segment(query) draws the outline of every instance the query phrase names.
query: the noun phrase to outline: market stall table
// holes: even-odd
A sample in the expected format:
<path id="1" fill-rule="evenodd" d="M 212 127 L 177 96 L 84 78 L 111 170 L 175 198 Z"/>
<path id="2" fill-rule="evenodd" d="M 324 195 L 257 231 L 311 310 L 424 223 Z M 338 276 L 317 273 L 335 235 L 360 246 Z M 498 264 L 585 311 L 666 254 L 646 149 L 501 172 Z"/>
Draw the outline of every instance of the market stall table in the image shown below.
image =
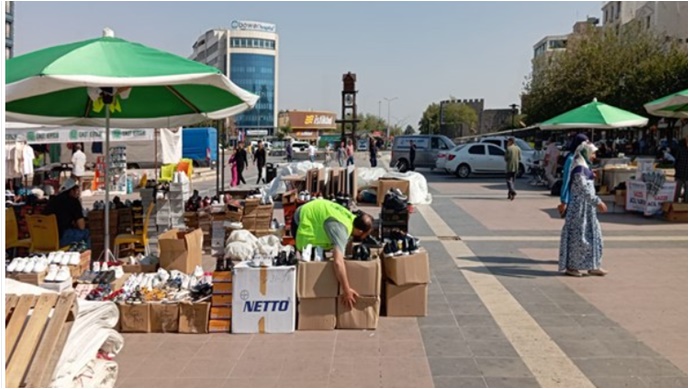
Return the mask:
<path id="1" fill-rule="evenodd" d="M 644 216 L 649 216 L 657 214 L 661 212 L 663 203 L 672 202 L 676 187 L 676 182 L 666 182 L 655 196 L 649 197 L 646 183 L 638 180 L 628 180 L 626 184 L 627 185 L 626 198 L 626 211 L 643 212 Z"/>

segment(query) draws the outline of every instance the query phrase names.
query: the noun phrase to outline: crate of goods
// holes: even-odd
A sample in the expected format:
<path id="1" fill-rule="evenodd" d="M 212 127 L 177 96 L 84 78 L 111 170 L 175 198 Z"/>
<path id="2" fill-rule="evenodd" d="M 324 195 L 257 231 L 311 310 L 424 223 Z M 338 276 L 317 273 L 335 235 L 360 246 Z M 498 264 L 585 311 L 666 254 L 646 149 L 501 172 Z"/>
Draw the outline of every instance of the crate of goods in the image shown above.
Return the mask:
<path id="1" fill-rule="evenodd" d="M 226 333 L 231 331 L 232 313 L 232 298 L 233 282 L 232 271 L 215 271 L 213 274 L 213 295 L 211 301 L 209 328 L 209 332 L 213 333 L 222 332 Z"/>
<path id="2" fill-rule="evenodd" d="M 393 178 L 381 178 L 378 180 L 377 195 L 377 205 L 382 206 L 386 195 L 391 189 L 399 189 L 405 196 L 409 196 L 410 186 L 410 181 Z"/>
<path id="3" fill-rule="evenodd" d="M 418 252 L 403 256 L 387 257 L 383 259 L 385 276 L 384 307 L 387 316 L 427 316 L 427 301 L 428 285 L 430 278 L 429 258 L 428 253 L 425 249 L 421 248 Z"/>
<path id="4" fill-rule="evenodd" d="M 337 328 L 342 329 L 376 329 L 379 319 L 381 300 L 381 282 L 382 276 L 381 263 L 379 258 L 368 261 L 345 260 L 345 265 L 351 288 L 357 291 L 359 296 L 354 307 L 350 308 L 343 303 L 341 298 L 337 298 Z"/>
<path id="5" fill-rule="evenodd" d="M 233 280 L 233 289 L 242 292 L 232 294 L 232 333 L 292 333 L 295 329 L 296 297 L 296 267 L 290 266 L 255 268 L 251 267 L 245 263 L 240 263 L 234 267 Z"/>
<path id="6" fill-rule="evenodd" d="M 339 285 L 333 269 L 334 263 L 328 260 L 327 262 L 300 262 L 297 269 L 297 295 L 298 299 L 297 330 L 334 330 L 337 322 L 337 302 Z"/>

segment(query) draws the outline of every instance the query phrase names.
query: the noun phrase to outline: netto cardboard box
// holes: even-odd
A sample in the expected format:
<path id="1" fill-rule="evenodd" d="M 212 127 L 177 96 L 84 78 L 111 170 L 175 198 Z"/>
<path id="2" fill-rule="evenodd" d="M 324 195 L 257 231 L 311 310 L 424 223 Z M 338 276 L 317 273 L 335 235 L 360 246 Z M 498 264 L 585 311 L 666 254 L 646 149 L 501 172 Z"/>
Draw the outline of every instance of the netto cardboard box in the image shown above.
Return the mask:
<path id="1" fill-rule="evenodd" d="M 197 334 L 204 333 L 208 333 L 208 329 L 211 304 L 207 302 L 201 302 L 193 303 L 183 302 L 179 304 L 179 325 L 178 329 L 179 333 L 193 333 Z"/>
<path id="2" fill-rule="evenodd" d="M 420 248 L 419 253 L 392 257 L 384 257 L 384 269 L 386 278 L 396 285 L 400 286 L 412 284 L 425 284 L 430 282 L 429 256 L 425 248 Z"/>
<path id="3" fill-rule="evenodd" d="M 380 259 L 376 258 L 369 261 L 345 260 L 345 265 L 350 287 L 356 291 L 361 296 L 380 296 L 382 275 L 381 274 L 381 264 Z M 340 294 L 342 291 L 340 285 Z"/>
<path id="4" fill-rule="evenodd" d="M 150 315 L 151 321 L 150 330 L 154 333 L 177 333 L 179 328 L 179 303 L 170 304 L 156 303 L 150 303 Z"/>
<path id="5" fill-rule="evenodd" d="M 353 309 L 348 308 L 343 302 L 341 298 L 337 298 L 337 329 L 376 329 L 378 324 L 380 308 L 380 297 L 363 297 L 359 296 Z"/>
<path id="6" fill-rule="evenodd" d="M 409 196 L 409 191 L 410 185 L 409 181 L 395 178 L 381 178 L 378 180 L 377 197 L 377 206 L 381 207 L 384 201 L 385 195 L 391 189 L 396 188 L 400 190 L 404 195 Z"/>
<path id="7" fill-rule="evenodd" d="M 387 316 L 427 316 L 427 298 L 428 284 L 422 284 L 398 286 L 386 281 L 385 292 L 385 304 Z"/>
<path id="8" fill-rule="evenodd" d="M 139 333 L 149 333 L 151 329 L 150 304 L 145 303 L 143 304 L 118 304 L 118 307 L 120 315 L 119 326 L 120 324 L 120 332 L 126 333 L 130 332 Z"/>
<path id="9" fill-rule="evenodd" d="M 299 262 L 297 269 L 297 296 L 299 299 L 312 298 L 333 298 L 338 296 L 338 282 L 334 272 L 334 263 L 330 261 L 325 262 Z"/>
<path id="10" fill-rule="evenodd" d="M 239 263 L 234 267 L 232 305 L 232 333 L 294 333 L 296 317 L 296 268 L 292 266 L 261 268 L 253 268 L 244 263 Z"/>
<path id="11" fill-rule="evenodd" d="M 334 330 L 337 322 L 337 297 L 333 298 L 304 298 L 299 300 L 298 311 L 298 330 Z"/>
<path id="12" fill-rule="evenodd" d="M 201 265 L 201 261 L 203 244 L 203 233 L 201 229 L 197 229 L 187 233 L 174 229 L 165 232 L 159 236 L 159 256 L 160 266 L 167 270 L 178 270 L 187 274 L 192 273 L 197 265 Z"/>

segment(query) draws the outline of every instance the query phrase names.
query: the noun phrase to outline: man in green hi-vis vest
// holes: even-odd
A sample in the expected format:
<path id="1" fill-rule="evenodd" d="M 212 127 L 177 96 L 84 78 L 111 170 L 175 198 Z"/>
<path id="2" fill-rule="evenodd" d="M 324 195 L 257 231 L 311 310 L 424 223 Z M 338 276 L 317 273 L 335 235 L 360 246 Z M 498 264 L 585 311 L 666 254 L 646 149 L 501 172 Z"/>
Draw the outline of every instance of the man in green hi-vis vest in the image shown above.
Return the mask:
<path id="1" fill-rule="evenodd" d="M 358 293 L 350 287 L 344 263 L 344 255 L 350 236 L 364 240 L 372 230 L 373 220 L 370 215 L 363 213 L 354 214 L 344 207 L 331 201 L 323 199 L 315 199 L 298 208 L 295 212 L 291 223 L 292 236 L 296 236 L 296 248 L 300 251 L 309 244 L 315 247 L 321 247 L 325 250 L 333 249 L 334 267 L 335 275 L 342 287 L 343 293 L 343 302 L 351 308 L 355 304 Z"/>

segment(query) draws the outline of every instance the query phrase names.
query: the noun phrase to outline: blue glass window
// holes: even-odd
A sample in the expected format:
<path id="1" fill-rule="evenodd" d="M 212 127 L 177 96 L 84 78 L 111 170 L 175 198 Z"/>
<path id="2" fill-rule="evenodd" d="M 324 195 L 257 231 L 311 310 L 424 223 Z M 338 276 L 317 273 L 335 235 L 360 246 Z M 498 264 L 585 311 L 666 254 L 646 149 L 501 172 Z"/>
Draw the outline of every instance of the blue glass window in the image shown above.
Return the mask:
<path id="1" fill-rule="evenodd" d="M 275 40 L 264 39 L 232 38 L 230 41 L 230 46 L 234 48 L 256 48 L 274 50 L 275 48 Z"/>
<path id="2" fill-rule="evenodd" d="M 235 121 L 238 128 L 270 128 L 274 126 L 275 98 L 275 57 L 271 55 L 249 54 L 236 53 L 230 55 L 230 79 L 236 84 L 242 88 L 261 97 L 253 109 L 235 117 Z"/>

